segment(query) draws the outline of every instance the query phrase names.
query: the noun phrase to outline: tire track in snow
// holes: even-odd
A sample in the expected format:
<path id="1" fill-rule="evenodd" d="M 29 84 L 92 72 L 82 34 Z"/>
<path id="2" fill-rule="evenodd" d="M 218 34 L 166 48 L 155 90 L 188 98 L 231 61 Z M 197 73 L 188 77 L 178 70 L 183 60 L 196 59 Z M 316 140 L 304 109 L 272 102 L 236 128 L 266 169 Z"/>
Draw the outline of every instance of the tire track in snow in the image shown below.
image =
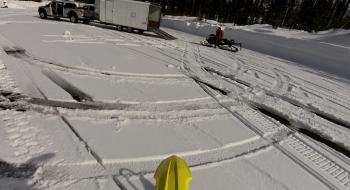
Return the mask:
<path id="1" fill-rule="evenodd" d="M 67 81 L 63 78 L 54 72 L 50 70 L 44 70 L 41 72 L 59 86 L 70 94 L 73 98 L 79 102 L 83 102 L 87 101 L 89 102 L 93 102 L 93 98 Z"/>
<path id="2" fill-rule="evenodd" d="M 0 21 L 0 25 L 3 24 L 56 24 L 58 23 L 46 21 Z"/>
<path id="3" fill-rule="evenodd" d="M 10 146 L 12 151 L 11 153 L 14 158 L 11 158 L 10 163 L 7 163 L 3 161 L 0 161 L 0 172 L 1 170 L 0 177 L 21 178 L 30 178 L 34 173 L 39 166 L 32 164 L 28 158 L 33 158 L 42 156 L 43 152 L 47 151 L 47 148 L 50 148 L 50 144 L 43 147 L 39 139 L 35 137 L 41 133 L 45 129 L 39 129 L 32 126 L 29 119 L 33 118 L 33 115 L 28 115 L 23 112 L 19 112 L 12 110 L 2 110 L 0 114 L 2 118 L 0 122 L 3 126 L 2 125 L 3 130 L 2 134 L 6 135 L 7 132 L 7 138 L 3 139 L 3 144 Z M 6 147 L 4 151 L 8 148 Z"/>
<path id="4" fill-rule="evenodd" d="M 269 95 L 280 99 L 293 105 L 305 110 L 305 111 L 310 112 L 316 114 L 324 119 L 325 119 L 331 122 L 344 127 L 350 128 L 349 121 L 342 119 L 347 117 L 343 117 L 343 118 L 335 117 L 332 113 L 336 110 L 329 108 L 330 112 L 325 111 L 321 112 L 316 109 L 315 109 L 308 104 L 303 102 L 297 101 L 295 99 L 287 98 L 281 95 L 278 95 L 282 92 L 278 91 L 273 91 L 267 90 L 263 88 L 257 88 L 264 91 L 266 95 Z M 256 87 L 254 87 L 250 84 L 231 76 L 209 68 L 206 68 L 207 71 L 215 73 L 219 75 L 235 81 L 244 85 L 250 88 L 254 89 Z M 283 82 L 282 78 L 276 71 L 277 81 L 282 81 L 281 84 L 288 84 L 288 82 Z M 288 86 L 284 85 L 280 88 L 285 88 Z M 296 99 L 303 99 L 303 97 L 299 97 Z M 291 91 L 288 89 L 284 90 L 287 91 Z M 273 109 L 275 108 L 271 108 L 269 109 Z M 262 105 L 265 106 L 267 105 Z"/>
<path id="5" fill-rule="evenodd" d="M 227 144 L 223 146 L 217 148 L 206 150 L 198 150 L 185 152 L 181 152 L 161 155 L 157 155 L 141 157 L 130 158 L 116 159 L 101 159 L 102 164 L 108 168 L 110 174 L 117 178 L 122 176 L 123 174 L 119 173 L 121 168 L 132 168 L 133 172 L 132 176 L 133 175 L 142 175 L 154 173 L 161 161 L 166 158 L 170 156 L 175 154 L 179 156 L 185 160 L 191 168 L 195 167 L 199 168 L 204 167 L 209 164 L 218 163 L 228 160 L 230 160 L 266 149 L 270 146 L 263 142 L 258 136 L 256 136 L 240 141 Z M 48 171 L 52 171 L 52 176 L 58 176 L 52 179 L 57 179 L 63 180 L 68 178 L 79 179 L 79 175 L 72 173 L 66 173 L 66 175 L 60 175 L 54 173 L 58 170 L 53 168 L 54 166 L 46 165 L 44 169 Z M 74 167 L 78 170 L 79 167 L 85 167 L 85 165 L 90 165 L 87 163 L 85 164 L 77 165 Z M 63 168 L 68 166 L 63 165 Z"/>
<path id="6" fill-rule="evenodd" d="M 335 99 L 334 97 L 335 96 L 341 96 L 341 99 L 336 99 L 336 100 L 343 103 L 340 104 L 347 104 L 349 108 L 350 107 L 350 103 L 347 101 L 343 101 L 346 100 L 350 100 L 350 98 L 349 97 L 342 94 L 340 94 L 329 89 L 319 85 L 311 82 L 299 77 L 299 76 L 294 75 L 291 73 L 285 73 L 284 71 L 280 71 L 282 72 L 289 75 L 293 76 L 295 79 L 292 80 L 298 80 L 316 87 L 330 93 L 334 96 L 332 97 L 326 94 L 321 91 L 318 91 L 319 94 L 321 94 L 329 99 Z"/>
<path id="7" fill-rule="evenodd" d="M 129 48 L 125 46 L 121 46 L 109 41 L 106 41 L 95 35 L 93 35 L 89 33 L 76 28 L 70 27 L 70 28 L 74 30 L 85 34 L 86 35 L 96 39 L 100 41 L 105 41 L 107 43 L 117 47 L 139 55 L 155 61 L 163 65 L 168 64 L 166 65 L 173 64 L 165 60 L 163 60 L 154 56 L 149 55 L 140 51 L 130 48 Z"/>
<path id="8" fill-rule="evenodd" d="M 102 163 L 100 158 L 89 146 L 75 129 L 66 118 L 66 117 L 61 115 L 57 108 L 53 108 L 55 114 L 60 116 L 60 119 L 68 126 L 71 131 L 80 141 L 80 142 L 84 144 L 86 151 L 88 151 L 105 170 L 107 173 L 108 175 L 108 171 L 106 168 Z M 43 93 L 43 92 L 34 81 L 32 76 L 29 74 L 24 70 L 22 65 L 15 62 L 22 70 L 23 72 L 33 85 L 39 92 L 44 98 L 46 100 L 48 100 L 47 96 Z M 123 189 L 119 182 L 111 175 L 109 175 L 118 186 L 123 190 Z M 20 56 L 20 55 L 17 51 L 17 53 L 15 53 L 19 58 Z"/>
<path id="9" fill-rule="evenodd" d="M 119 103 L 105 103 L 100 101 L 98 102 L 92 102 L 90 103 L 86 102 L 82 103 L 82 102 L 78 103 L 66 102 L 48 100 L 46 99 L 44 100 L 36 98 L 32 98 L 32 99 L 28 101 L 29 103 L 47 106 L 54 107 L 63 107 L 73 109 L 83 109 L 87 110 L 91 109 L 98 110 L 115 110 L 136 111 L 140 112 L 143 110 L 149 111 L 150 106 L 155 112 L 166 111 L 172 111 L 176 110 L 181 111 L 189 110 L 187 111 L 205 109 L 210 109 L 214 112 L 210 115 L 213 115 L 215 110 L 217 107 L 206 100 L 182 101 L 173 102 L 165 103 L 152 103 L 136 105 L 135 104 Z M 79 93 L 82 90 L 76 89 L 69 94 L 77 94 L 76 97 L 86 97 L 86 95 Z M 83 98 L 82 99 L 93 100 L 89 96 L 88 98 Z M 189 116 L 190 117 L 198 117 L 197 115 Z M 74 89 L 69 85 L 68 84 L 69 89 Z M 63 84 L 64 87 L 67 84 Z M 146 118 L 148 117 L 142 116 L 140 116 Z M 59 81 L 63 82 L 61 79 Z M 159 119 L 163 117 L 162 115 Z M 81 98 L 78 98 L 79 101 Z M 50 75 L 53 73 L 49 73 Z M 184 117 L 183 115 L 180 117 Z"/>
<path id="10" fill-rule="evenodd" d="M 244 106 L 241 105 L 236 108 L 237 110 L 236 112 L 244 116 L 244 118 L 248 118 L 252 119 L 252 122 L 251 123 L 255 126 L 259 126 L 259 128 L 264 136 L 271 134 L 273 134 L 280 131 L 285 131 L 287 128 L 282 125 L 269 117 L 267 117 L 256 110 L 254 110 L 248 107 Z"/>
<path id="11" fill-rule="evenodd" d="M 338 189 L 336 186 L 316 171 L 306 163 L 301 160 L 295 156 L 289 151 L 283 147 L 279 144 L 275 142 L 274 138 L 272 137 L 267 138 L 261 130 L 250 122 L 229 108 L 226 108 L 229 112 L 243 123 L 262 138 L 266 140 L 272 146 L 278 150 L 290 159 L 312 175 L 326 186 L 331 189 Z M 280 140 L 282 139 L 277 139 Z"/>
<path id="12" fill-rule="evenodd" d="M 317 179 L 325 185 L 331 189 L 339 189 L 331 183 L 307 164 L 296 157 L 289 151 L 284 148 L 277 143 L 275 143 L 284 139 L 286 138 L 282 136 L 287 136 L 286 132 L 288 132 L 288 130 L 287 129 L 284 133 L 283 131 L 282 134 L 283 135 L 276 133 L 278 138 L 280 135 L 283 139 L 277 138 L 276 142 L 276 137 L 275 135 L 269 136 L 265 136 L 264 130 L 261 130 L 260 128 L 253 124 L 249 121 L 236 112 L 235 109 L 230 106 L 225 105 L 220 103 L 220 101 L 217 102 L 221 105 L 235 117 L 239 120 L 254 132 L 260 136 L 263 139 L 282 153 L 287 156 L 287 157 L 307 171 Z M 249 117 L 249 119 L 251 119 L 256 120 L 253 118 Z"/>
<path id="13" fill-rule="evenodd" d="M 333 119 L 332 122 L 336 121 L 334 120 L 339 120 L 339 115 L 336 117 L 332 114 L 335 110 L 331 107 L 328 108 L 330 109 L 324 109 L 323 113 L 317 110 L 310 107 L 308 103 L 302 103 L 306 101 L 299 101 L 301 98 L 301 100 L 305 100 L 306 95 L 301 96 L 297 94 L 290 92 L 292 93 L 288 93 L 286 92 L 292 91 L 289 89 L 293 89 L 293 86 L 289 86 L 290 82 L 289 82 L 283 78 L 285 72 L 275 68 L 276 69 L 272 70 L 275 75 L 276 81 L 278 87 L 273 89 L 274 97 L 277 94 L 275 93 L 280 94 L 284 92 L 288 95 L 294 95 L 293 102 L 290 100 L 288 100 L 292 97 L 288 97 L 288 99 L 285 98 L 278 95 L 277 96 L 278 96 L 284 100 L 293 104 L 295 104 L 302 108 L 317 114 L 322 117 L 329 120 L 329 119 Z M 323 95 L 328 97 L 328 100 L 343 107 L 347 109 L 349 109 L 348 107 L 344 107 L 344 106 L 336 102 L 329 100 L 330 99 L 334 99 L 333 98 L 327 95 Z M 340 119 L 342 122 L 336 124 L 344 125 L 342 126 L 347 125 L 348 121 L 346 121 L 342 119 Z M 328 107 L 328 106 L 322 104 L 321 102 L 325 101 L 321 98 L 317 103 L 321 103 L 323 106 Z M 300 85 L 299 89 L 300 89 L 304 88 L 299 84 Z M 265 90 L 267 94 L 271 93 Z M 321 92 L 320 92 L 320 94 L 325 94 Z M 305 81 L 309 83 L 311 82 L 307 81 Z M 320 96 L 318 95 L 314 94 L 316 95 L 314 96 Z M 279 71 L 279 73 L 276 72 Z"/>
<path id="14" fill-rule="evenodd" d="M 82 70 L 87 70 L 91 72 L 97 72 L 101 74 L 110 75 L 130 76 L 142 77 L 159 78 L 183 78 L 183 76 L 181 75 L 155 75 L 157 74 L 151 75 L 147 74 L 143 75 L 143 74 L 123 73 L 118 72 L 102 71 L 92 69 L 88 69 L 80 67 L 73 66 L 67 65 L 60 63 L 44 60 L 40 58 L 38 58 L 32 55 L 28 55 L 35 59 L 42 62 L 56 65 L 62 67 L 73 69 Z M 148 56 L 148 55 L 133 49 L 120 46 L 118 46 L 114 43 L 113 42 L 105 41 L 104 38 L 93 35 L 81 30 L 72 27 L 71 24 L 56 21 L 56 22 L 53 23 L 56 24 L 68 25 L 68 27 L 80 32 L 84 33 L 91 37 L 96 39 L 97 40 L 111 44 L 120 48 L 123 48 L 134 53 L 137 51 L 138 54 L 142 54 L 143 56 L 150 57 L 158 62 L 164 63 L 168 63 L 166 61 L 158 59 L 157 57 L 152 56 Z M 51 23 L 52 25 L 52 22 L 48 22 L 46 23 Z M 17 22 L 20 23 L 22 22 Z"/>
<path id="15" fill-rule="evenodd" d="M 275 80 L 273 85 L 272 90 L 273 93 L 277 93 L 281 91 L 282 91 L 284 85 L 281 77 L 277 72 L 276 70 L 271 70 L 275 77 Z"/>
<path id="16" fill-rule="evenodd" d="M 248 68 L 251 66 L 247 65 L 247 60 L 245 60 L 241 58 L 237 58 L 237 61 L 241 62 L 241 65 L 244 65 L 242 70 L 241 71 L 242 74 L 235 79 L 238 79 L 244 81 L 244 80 L 249 80 L 253 81 L 254 85 L 256 86 L 258 85 L 266 89 L 270 89 L 274 87 L 274 84 L 262 79 L 257 73 L 258 72 L 260 72 L 269 77 L 273 78 L 275 77 L 275 82 L 276 80 L 276 78 L 272 71 L 272 73 L 272 74 L 265 72 L 267 71 L 258 70 L 255 68 Z M 245 74 L 242 73 L 246 73 L 250 75 L 248 76 Z M 272 69 L 268 69 L 271 71 L 273 70 Z M 280 83 L 279 85 L 281 85 Z M 247 79 L 246 78 L 247 76 Z"/>
<path id="17" fill-rule="evenodd" d="M 249 70 L 247 67 L 251 68 L 254 72 L 254 78 L 251 79 L 255 80 L 259 85 L 264 86 L 266 87 L 264 88 L 270 88 L 270 86 L 265 83 L 272 84 L 268 82 L 259 77 L 258 73 L 256 72 L 260 72 L 269 77 L 273 79 L 274 75 L 263 70 L 258 68 L 259 67 L 263 67 L 264 70 L 268 69 L 271 71 L 270 67 L 261 65 L 261 64 L 258 65 L 250 59 L 244 58 L 246 56 L 252 56 L 249 54 L 241 55 L 241 57 L 239 57 L 236 53 L 234 57 L 232 54 L 226 53 L 222 55 L 224 57 L 233 60 L 238 64 L 238 62 L 240 62 L 241 68 L 239 69 L 240 73 L 239 76 L 237 73 L 236 79 L 244 77 L 248 77 L 247 76 L 243 74 L 249 71 Z M 263 60 L 259 60 L 258 62 L 263 62 Z M 243 80 L 245 79 L 240 79 Z"/>
<path id="18" fill-rule="evenodd" d="M 221 106 L 224 108 L 249 128 L 267 142 L 272 146 L 288 157 L 290 159 L 312 175 L 326 186 L 332 189 L 338 189 L 336 186 L 317 172 L 307 164 L 298 158 L 294 156 L 291 152 L 286 150 L 285 148 L 274 142 L 273 138 L 264 136 L 264 132 L 262 131 L 256 126 L 252 124 L 234 111 L 235 110 L 230 110 L 233 108 L 231 107 L 223 104 L 218 100 L 215 98 L 217 97 L 213 97 L 213 99 L 216 99 Z M 243 101 L 236 98 L 239 98 L 237 96 L 230 93 L 227 93 L 228 96 L 239 101 Z M 202 74 L 198 75 L 196 72 L 196 78 L 200 78 L 206 76 Z M 193 67 L 187 69 L 190 73 L 193 69 Z M 223 90 L 223 87 L 219 86 L 214 87 Z M 191 65 L 191 61 L 187 66 L 190 67 Z M 204 85 L 205 84 L 200 84 L 200 86 Z"/>
<path id="19" fill-rule="evenodd" d="M 99 30 L 107 34 L 111 34 L 112 35 L 117 36 L 128 39 L 129 41 L 136 42 L 140 42 L 147 45 L 149 47 L 150 47 L 157 52 L 161 54 L 177 61 L 181 62 L 181 57 L 171 52 L 167 52 L 164 48 L 160 48 L 159 46 L 165 47 L 169 47 L 179 52 L 181 52 L 178 48 L 177 46 L 173 46 L 171 42 L 170 44 L 169 41 L 159 38 L 158 37 L 158 36 L 147 37 L 141 34 L 136 34 L 121 32 L 122 31 L 114 32 L 107 32 L 104 30 L 100 30 L 100 27 Z M 131 38 L 135 39 L 133 40 L 129 39 Z M 177 57 L 179 58 L 174 58 L 173 56 Z"/>
<path id="20" fill-rule="evenodd" d="M 258 135 L 262 138 L 266 140 L 267 143 L 268 141 L 270 145 L 274 147 L 282 153 L 288 157 L 297 164 L 299 165 L 307 171 L 321 182 L 328 187 L 332 189 L 338 189 L 335 186 L 322 176 L 299 159 L 294 156 L 288 151 L 286 150 L 282 147 L 275 143 L 271 142 L 271 139 L 267 139 L 264 135 L 263 131 L 262 131 L 254 125 L 250 123 L 250 122 L 239 115 L 233 110 L 231 110 L 231 107 L 223 104 L 218 100 L 217 100 L 215 96 L 211 98 L 216 99 L 220 105 L 249 128 Z M 227 95 L 232 98 L 237 100 L 237 97 L 235 96 L 232 97 L 232 93 Z M 201 77 L 204 77 L 204 75 L 198 75 Z M 200 84 L 200 86 L 201 86 L 205 84 Z M 216 87 L 219 88 L 220 90 L 220 87 Z"/>
<path id="21" fill-rule="evenodd" d="M 302 103 L 306 101 L 299 102 L 301 101 L 296 101 L 292 103 L 295 104 L 324 118 L 344 127 L 350 128 L 350 121 L 348 118 L 348 116 L 341 108 L 345 109 L 350 111 L 350 104 L 346 101 L 339 99 L 333 97 L 338 95 L 336 94 L 332 94 L 335 96 L 331 96 L 324 93 L 320 91 L 318 91 L 314 89 L 306 90 L 310 88 L 304 85 L 298 84 L 297 83 L 299 89 L 312 94 L 316 96 L 312 99 L 306 99 L 310 102 Z M 313 83 L 297 77 L 297 79 L 306 82 L 307 84 L 314 85 L 315 85 L 318 89 L 319 85 Z M 325 99 L 328 101 L 333 103 L 333 105 L 334 106 L 323 103 Z M 319 106 L 314 106 L 314 104 L 320 105 L 325 108 L 323 110 L 319 110 Z M 298 97 L 295 99 L 300 100 L 298 99 L 303 99 L 302 97 Z M 314 92 L 309 92 L 311 91 L 315 91 L 319 94 L 317 94 Z M 285 99 L 284 97 L 284 100 L 289 101 Z"/>
<path id="22" fill-rule="evenodd" d="M 14 149 L 14 154 L 17 159 L 22 160 L 26 157 L 34 157 L 39 155 L 45 151 L 45 147 L 42 147 L 38 141 L 34 137 L 38 135 L 41 131 L 31 126 L 29 117 L 30 118 L 34 116 L 29 116 L 25 113 L 11 110 L 4 110 L 0 112 L 1 117 L 2 115 L 2 122 L 4 126 L 8 135 L 8 140 L 12 142 L 10 144 Z M 5 68 L 2 61 L 0 59 L 1 73 L 1 91 L 8 91 L 16 93 L 20 93 L 20 91 L 17 87 L 9 72 Z M 34 172 L 36 168 L 30 167 Z M 19 69 L 23 69 L 21 66 Z"/>
<path id="23" fill-rule="evenodd" d="M 63 107 L 75 109 L 75 108 L 82 109 L 96 109 L 100 110 L 104 109 L 108 110 L 113 109 L 121 109 L 123 110 L 129 107 L 133 107 L 137 110 L 143 107 L 138 106 L 138 107 L 133 106 L 136 104 L 125 104 L 115 103 L 115 104 L 99 102 L 91 103 L 80 104 L 68 102 L 53 101 L 49 100 L 43 100 L 35 98 L 29 101 L 30 103 L 49 106 L 58 107 Z M 88 96 L 79 89 L 73 86 L 62 78 L 55 74 L 51 71 L 43 71 L 49 78 L 51 77 L 54 82 L 58 83 L 58 85 L 62 87 L 72 95 L 76 100 L 80 101 L 84 100 L 88 101 L 92 101 L 92 98 Z M 172 109 L 180 110 L 193 109 L 204 109 L 209 108 L 207 107 L 200 106 L 196 104 L 192 104 L 194 105 L 189 105 L 179 106 L 171 108 Z M 23 57 L 23 53 L 14 53 L 15 57 L 21 60 Z M 25 61 L 31 64 L 27 57 L 25 57 Z M 152 107 L 155 107 L 156 104 L 153 105 Z"/>
<path id="24" fill-rule="evenodd" d="M 66 72 L 71 72 L 75 71 L 74 74 L 79 74 L 84 75 L 88 74 L 96 75 L 100 75 L 104 77 L 113 76 L 127 77 L 134 78 L 147 78 L 153 79 L 151 78 L 158 79 L 184 79 L 184 75 L 166 75 L 146 74 L 127 73 L 117 72 L 107 71 L 101 70 L 97 70 L 89 68 L 83 68 L 83 67 L 67 65 L 62 63 L 54 62 L 42 59 L 30 54 L 27 51 L 26 54 L 21 56 L 28 56 L 31 60 L 32 63 L 40 65 L 40 66 L 58 70 Z"/>
<path id="25" fill-rule="evenodd" d="M 349 188 L 350 186 L 350 170 L 346 169 L 329 158 L 311 147 L 307 144 L 301 139 L 295 136 L 292 136 L 281 145 L 282 146 L 286 147 L 287 149 L 291 149 L 302 157 L 304 157 L 301 159 L 307 160 L 315 167 L 319 170 L 323 171 L 330 177 L 334 179 L 345 188 Z M 333 187 L 332 189 L 338 189 L 337 187 Z M 348 159 L 347 162 L 349 162 Z"/>
<path id="26" fill-rule="evenodd" d="M 69 93 L 73 98 L 79 102 L 84 101 L 93 101 L 91 97 L 61 77 L 57 74 L 52 71 L 46 70 L 44 70 L 43 73 L 46 76 L 59 86 Z M 34 78 L 31 74 L 26 71 L 28 69 L 24 68 L 27 66 L 24 64 L 19 64 L 17 63 L 18 66 L 23 72 L 31 81 L 31 82 L 39 92 L 44 98 L 46 100 L 48 100 L 48 98 L 35 82 Z M 22 61 L 23 60 L 25 64 L 26 63 L 30 64 L 27 59 L 23 59 L 22 60 L 22 55 L 24 50 L 19 51 L 18 48 L 13 50 L 9 48 L 8 48 L 4 50 L 6 51 L 5 52 L 14 57 L 14 58 Z"/>

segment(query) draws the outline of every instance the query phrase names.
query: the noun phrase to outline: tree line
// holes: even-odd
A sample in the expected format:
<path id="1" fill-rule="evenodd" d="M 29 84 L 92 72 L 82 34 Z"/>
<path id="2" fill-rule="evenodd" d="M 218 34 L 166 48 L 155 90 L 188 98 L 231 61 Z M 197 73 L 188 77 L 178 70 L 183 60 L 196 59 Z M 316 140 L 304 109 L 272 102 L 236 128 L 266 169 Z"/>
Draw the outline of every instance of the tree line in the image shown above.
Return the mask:
<path id="1" fill-rule="evenodd" d="M 163 14 L 181 16 L 194 16 L 200 19 L 208 19 L 226 23 L 232 23 L 235 25 L 269 24 L 275 28 L 279 27 L 312 31 L 317 31 L 326 30 L 332 28 L 339 28 L 350 29 L 350 12 L 349 8 L 350 0 L 148 0 L 151 2 L 161 4 L 163 8 Z"/>

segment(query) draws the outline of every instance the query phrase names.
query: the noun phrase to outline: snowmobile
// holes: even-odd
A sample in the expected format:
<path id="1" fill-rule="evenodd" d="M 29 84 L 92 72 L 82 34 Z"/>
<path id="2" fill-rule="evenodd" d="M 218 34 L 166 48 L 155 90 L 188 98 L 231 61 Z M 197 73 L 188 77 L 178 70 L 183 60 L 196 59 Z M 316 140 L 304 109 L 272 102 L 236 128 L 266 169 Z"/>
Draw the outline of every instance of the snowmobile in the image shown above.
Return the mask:
<path id="1" fill-rule="evenodd" d="M 229 50 L 235 52 L 239 51 L 240 50 L 242 49 L 242 44 L 240 43 L 235 43 L 235 40 L 231 39 L 232 40 L 228 40 L 225 38 L 220 41 L 219 40 L 218 47 L 221 49 Z M 205 46 L 212 47 L 212 45 L 215 45 L 216 41 L 216 36 L 214 34 L 210 34 L 206 39 L 206 41 L 201 41 L 200 43 Z M 240 48 L 238 51 L 238 48 L 234 46 L 239 46 Z"/>

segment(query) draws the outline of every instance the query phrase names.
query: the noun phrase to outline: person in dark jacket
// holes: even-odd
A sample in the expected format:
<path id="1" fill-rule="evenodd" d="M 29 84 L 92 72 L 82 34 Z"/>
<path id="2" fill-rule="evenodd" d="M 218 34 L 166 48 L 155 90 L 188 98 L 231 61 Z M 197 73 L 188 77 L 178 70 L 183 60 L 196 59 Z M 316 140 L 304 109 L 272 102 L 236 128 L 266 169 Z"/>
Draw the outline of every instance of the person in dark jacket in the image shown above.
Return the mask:
<path id="1" fill-rule="evenodd" d="M 220 26 L 216 31 L 216 38 L 215 49 L 216 47 L 221 40 L 222 40 L 224 36 L 224 32 L 220 29 L 222 28 Z"/>

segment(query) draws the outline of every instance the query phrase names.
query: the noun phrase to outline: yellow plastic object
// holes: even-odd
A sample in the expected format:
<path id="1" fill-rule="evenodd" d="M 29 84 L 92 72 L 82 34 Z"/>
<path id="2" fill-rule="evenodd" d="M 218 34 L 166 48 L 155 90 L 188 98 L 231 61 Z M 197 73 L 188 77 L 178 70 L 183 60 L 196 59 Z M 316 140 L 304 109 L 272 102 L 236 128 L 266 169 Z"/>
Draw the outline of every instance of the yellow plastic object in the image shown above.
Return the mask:
<path id="1" fill-rule="evenodd" d="M 156 185 L 155 190 L 190 190 L 190 186 L 189 184 L 192 179 L 192 175 L 190 170 L 186 162 L 182 159 L 176 156 L 171 156 L 161 162 L 156 171 L 154 177 L 156 180 Z"/>

